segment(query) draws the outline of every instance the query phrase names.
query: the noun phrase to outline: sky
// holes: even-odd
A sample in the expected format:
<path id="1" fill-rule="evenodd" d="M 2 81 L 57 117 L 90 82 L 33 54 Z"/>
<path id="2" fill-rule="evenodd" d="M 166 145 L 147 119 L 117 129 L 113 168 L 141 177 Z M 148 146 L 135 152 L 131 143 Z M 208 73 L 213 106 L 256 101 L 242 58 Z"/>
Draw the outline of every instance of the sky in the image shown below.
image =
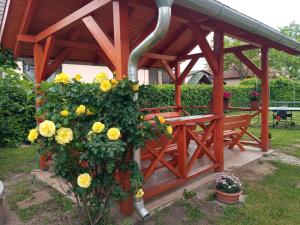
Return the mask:
<path id="1" fill-rule="evenodd" d="M 247 15 L 276 29 L 283 26 L 287 25 L 293 21 L 300 24 L 300 0 L 283 0 L 285 1 L 279 0 L 217 0 L 220 2 L 231 7 L 232 8 L 238 10 L 238 11 Z"/>
<path id="2" fill-rule="evenodd" d="M 220 2 L 230 7 L 267 25 L 275 29 L 279 30 L 279 28 L 287 25 L 294 21 L 297 23 L 300 23 L 300 0 L 240 0 L 217 0 Z M 192 70 L 199 70 L 204 69 L 205 63 L 205 59 L 200 59 L 196 64 Z M 197 46 L 192 52 L 193 53 L 200 52 L 200 50 Z M 182 64 L 181 71 L 187 66 L 188 62 Z"/>

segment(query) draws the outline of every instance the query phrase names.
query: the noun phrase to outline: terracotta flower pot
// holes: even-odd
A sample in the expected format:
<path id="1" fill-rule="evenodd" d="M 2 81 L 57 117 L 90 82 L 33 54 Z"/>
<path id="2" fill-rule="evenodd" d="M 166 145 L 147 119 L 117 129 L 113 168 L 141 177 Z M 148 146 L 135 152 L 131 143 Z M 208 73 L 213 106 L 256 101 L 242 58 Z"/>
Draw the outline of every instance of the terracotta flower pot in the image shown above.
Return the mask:
<path id="1" fill-rule="evenodd" d="M 258 101 L 250 101 L 250 105 L 251 109 L 259 109 L 260 105 L 260 102 Z"/>
<path id="2" fill-rule="evenodd" d="M 216 193 L 217 199 L 221 202 L 225 203 L 229 203 L 230 204 L 239 202 L 239 198 L 242 192 L 241 190 L 239 193 L 228 193 L 222 192 L 216 189 L 216 186 L 214 189 Z"/>

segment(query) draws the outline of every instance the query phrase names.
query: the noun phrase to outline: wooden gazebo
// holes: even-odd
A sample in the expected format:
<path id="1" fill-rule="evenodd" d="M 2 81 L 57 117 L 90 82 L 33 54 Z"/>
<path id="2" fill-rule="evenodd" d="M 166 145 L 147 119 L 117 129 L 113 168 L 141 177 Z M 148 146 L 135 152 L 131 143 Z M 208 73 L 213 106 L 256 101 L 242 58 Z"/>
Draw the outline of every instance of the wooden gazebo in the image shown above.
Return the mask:
<path id="1" fill-rule="evenodd" d="M 224 54 L 232 53 L 244 63 L 262 82 L 262 106 L 256 111 L 261 114 L 261 140 L 254 137 L 262 151 L 268 151 L 268 110 L 269 95 L 268 52 L 271 47 L 294 55 L 300 54 L 300 43 L 290 39 L 263 24 L 213 0 L 202 1 L 188 0 L 175 0 L 172 9 L 172 16 L 169 30 L 164 39 L 143 56 L 139 63 L 140 68 L 164 68 L 175 84 L 175 106 L 144 110 L 149 112 L 148 120 L 155 115 L 162 115 L 170 118 L 166 120 L 174 128 L 173 139 L 161 138 L 159 147 L 154 143 L 148 143 L 142 157 L 144 161 L 149 161 L 149 166 L 143 167 L 146 183 L 151 177 L 153 172 L 163 167 L 170 171 L 174 177 L 174 181 L 156 185 L 146 190 L 145 200 L 185 182 L 189 179 L 211 170 L 222 171 L 224 164 L 224 130 L 232 128 L 227 124 L 234 123 L 235 118 L 225 119 L 223 109 L 223 62 Z M 115 71 L 117 79 L 122 79 L 127 73 L 129 53 L 137 46 L 154 30 L 157 22 L 157 8 L 154 0 L 6 0 L 2 0 L 5 6 L 0 33 L 0 39 L 2 47 L 13 49 L 15 58 L 34 58 L 36 85 L 46 79 L 53 73 L 66 61 L 78 62 L 97 65 L 106 65 L 111 71 Z M 185 78 L 200 58 L 205 58 L 214 76 L 213 83 L 213 114 L 203 115 L 185 117 L 185 107 L 181 103 L 181 86 Z M 246 57 L 244 51 L 261 48 L 261 67 L 257 66 Z M 224 35 L 241 40 L 246 44 L 236 47 L 224 48 Z M 199 170 L 194 172 L 195 162 L 205 154 L 210 162 Z M 121 204 L 122 213 L 129 214 L 133 211 L 129 201 Z M 187 154 L 190 140 L 194 140 L 197 146 L 194 152 Z M 182 71 L 180 67 L 180 62 L 189 60 L 189 65 Z M 208 43 L 207 36 L 213 32 L 213 47 Z M 236 137 L 228 135 L 232 142 L 229 147 L 238 143 Z M 201 53 L 189 54 L 196 46 L 200 47 Z M 201 127 L 202 133 L 196 132 L 196 126 Z M 238 119 L 242 123 L 246 117 Z M 193 109 L 199 106 L 187 106 Z"/>

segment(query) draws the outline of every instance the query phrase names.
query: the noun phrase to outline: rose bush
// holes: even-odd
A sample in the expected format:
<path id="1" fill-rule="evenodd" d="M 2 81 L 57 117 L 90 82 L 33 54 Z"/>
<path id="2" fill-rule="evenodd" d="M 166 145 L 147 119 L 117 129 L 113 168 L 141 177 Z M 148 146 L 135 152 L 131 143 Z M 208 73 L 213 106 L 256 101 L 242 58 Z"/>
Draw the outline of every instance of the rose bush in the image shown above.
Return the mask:
<path id="1" fill-rule="evenodd" d="M 59 74 L 52 85 L 42 86 L 40 91 L 44 93 L 43 100 L 45 104 L 39 109 L 39 114 L 44 120 L 38 127 L 31 130 L 28 136 L 29 141 L 39 143 L 41 153 L 50 152 L 54 154 L 54 170 L 57 175 L 71 184 L 73 193 L 76 197 L 78 205 L 86 217 L 89 224 L 107 224 L 109 211 L 112 201 L 123 199 L 131 195 L 142 197 L 142 176 L 135 161 L 131 160 L 134 149 L 142 147 L 146 140 L 152 139 L 163 133 L 171 135 L 172 127 L 167 126 L 163 118 L 156 118 L 154 124 L 144 121 L 143 115 L 138 109 L 139 101 L 134 99 L 134 95 L 139 91 L 138 84 L 125 79 L 121 81 L 109 80 L 105 74 L 101 73 L 96 76 L 95 83 L 89 84 L 81 83 L 78 75 L 72 81 L 67 74 Z M 129 191 L 123 190 L 120 181 L 122 175 L 130 173 L 132 189 Z"/>

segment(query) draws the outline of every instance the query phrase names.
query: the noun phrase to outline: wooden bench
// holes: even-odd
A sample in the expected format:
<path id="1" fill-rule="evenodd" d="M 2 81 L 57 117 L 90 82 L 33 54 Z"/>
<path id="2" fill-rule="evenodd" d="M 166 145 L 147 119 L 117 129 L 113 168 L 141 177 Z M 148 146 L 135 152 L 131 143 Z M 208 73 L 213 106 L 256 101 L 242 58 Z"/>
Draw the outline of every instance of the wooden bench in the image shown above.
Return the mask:
<path id="1" fill-rule="evenodd" d="M 248 126 L 249 127 L 251 119 L 252 119 L 252 115 L 248 114 L 244 114 L 242 115 L 225 116 L 223 122 L 224 120 L 224 146 L 228 146 L 230 150 L 231 149 L 235 146 L 237 146 L 241 151 L 245 150 L 244 146 L 240 143 L 240 141 L 243 136 L 247 131 Z"/>

